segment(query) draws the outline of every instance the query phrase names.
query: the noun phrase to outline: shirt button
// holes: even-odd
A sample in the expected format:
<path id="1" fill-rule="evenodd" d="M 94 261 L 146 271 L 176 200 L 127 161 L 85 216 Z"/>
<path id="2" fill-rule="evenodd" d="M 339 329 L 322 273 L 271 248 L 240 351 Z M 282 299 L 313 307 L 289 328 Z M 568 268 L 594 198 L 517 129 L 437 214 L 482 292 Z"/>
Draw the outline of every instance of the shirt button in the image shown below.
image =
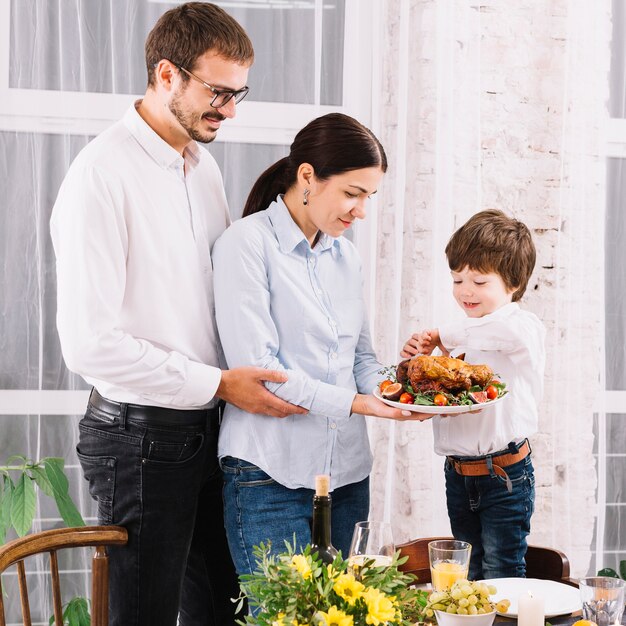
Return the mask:
<path id="1" fill-rule="evenodd" d="M 331 354 L 330 352 L 330 358 L 333 359 L 337 359 L 337 355 L 338 356 L 336 352 L 332 352 Z"/>
<path id="2" fill-rule="evenodd" d="M 337 425 L 336 427 L 336 423 L 331 423 L 330 426 L 331 429 L 336 429 Z"/>

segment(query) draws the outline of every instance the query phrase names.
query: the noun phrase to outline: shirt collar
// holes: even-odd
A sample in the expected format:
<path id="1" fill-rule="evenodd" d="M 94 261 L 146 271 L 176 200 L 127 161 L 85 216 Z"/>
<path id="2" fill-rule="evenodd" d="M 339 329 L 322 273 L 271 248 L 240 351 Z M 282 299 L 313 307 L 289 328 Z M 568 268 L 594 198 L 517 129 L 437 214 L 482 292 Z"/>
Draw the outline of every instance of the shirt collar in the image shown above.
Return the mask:
<path id="1" fill-rule="evenodd" d="M 270 221 L 274 229 L 281 251 L 285 253 L 291 253 L 301 244 L 304 250 L 310 250 L 310 244 L 299 226 L 296 224 L 283 200 L 282 195 L 279 195 L 273 203 L 268 207 L 267 212 Z M 319 254 L 329 249 L 335 258 L 342 255 L 341 244 L 339 238 L 334 238 L 326 234 L 322 233 L 312 252 Z"/>
<path id="2" fill-rule="evenodd" d="M 519 304 L 516 302 L 511 302 L 502 306 L 491 313 L 492 318 L 503 318 L 507 317 L 512 314 L 519 309 Z"/>
<path id="3" fill-rule="evenodd" d="M 137 100 L 127 111 L 122 121 L 129 131 L 147 153 L 162 167 L 166 169 L 179 169 L 184 165 L 188 168 L 193 168 L 198 164 L 200 157 L 200 150 L 195 141 L 191 141 L 184 149 L 183 156 L 156 133 L 137 111 L 137 107 L 141 104 L 141 100 Z"/>

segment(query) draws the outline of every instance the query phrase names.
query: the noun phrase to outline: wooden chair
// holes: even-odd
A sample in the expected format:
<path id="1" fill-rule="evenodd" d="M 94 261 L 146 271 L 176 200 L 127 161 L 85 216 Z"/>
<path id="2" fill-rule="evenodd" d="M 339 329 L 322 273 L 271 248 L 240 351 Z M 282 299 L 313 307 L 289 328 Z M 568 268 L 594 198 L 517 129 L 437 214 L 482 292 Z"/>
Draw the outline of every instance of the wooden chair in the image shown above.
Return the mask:
<path id="1" fill-rule="evenodd" d="M 32 626 L 24 561 L 27 557 L 46 552 L 50 554 L 50 568 L 51 572 L 55 626 L 62 626 L 62 610 L 57 551 L 61 549 L 92 546 L 96 548 L 92 563 L 92 585 L 91 622 L 92 626 L 108 626 L 108 558 L 104 547 L 110 545 L 124 545 L 127 541 L 127 531 L 123 528 L 115 526 L 96 526 L 90 527 L 64 528 L 35 533 L 12 541 L 0 547 L 0 574 L 16 563 L 17 570 L 23 621 L 24 626 Z M 6 626 L 2 587 L 0 579 L 0 626 Z"/>
<path id="2" fill-rule="evenodd" d="M 548 580 L 552 580 L 575 586 L 578 584 L 570 578 L 570 565 L 567 556 L 563 553 L 555 549 L 536 546 L 528 546 L 526 557 L 526 577 Z M 419 584 L 431 583 L 431 576 L 429 564 L 428 543 L 435 540 L 446 539 L 454 539 L 450 537 L 431 537 L 413 540 L 397 546 L 403 556 L 408 556 L 408 561 L 399 568 L 403 571 L 415 575 Z"/>

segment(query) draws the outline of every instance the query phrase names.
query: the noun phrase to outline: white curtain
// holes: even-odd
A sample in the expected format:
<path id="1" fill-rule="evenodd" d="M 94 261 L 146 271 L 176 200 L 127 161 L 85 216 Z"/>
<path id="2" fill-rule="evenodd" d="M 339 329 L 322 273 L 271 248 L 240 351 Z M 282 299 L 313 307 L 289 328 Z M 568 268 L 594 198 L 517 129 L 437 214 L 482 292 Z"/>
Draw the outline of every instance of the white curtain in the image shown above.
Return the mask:
<path id="1" fill-rule="evenodd" d="M 601 243 L 605 201 L 603 162 L 599 155 L 599 126 L 605 115 L 609 0 L 524 0 L 513 4 L 492 0 L 372 0 L 380 13 L 379 34 L 372 42 L 378 52 L 372 100 L 375 126 L 391 158 L 373 226 L 373 269 L 367 289 L 372 298 L 373 332 L 380 359 L 394 364 L 402 340 L 413 331 L 459 314 L 452 300 L 443 249 L 452 231 L 473 213 L 487 207 L 499 207 L 526 221 L 534 231 L 539 251 L 538 265 L 524 305 L 541 316 L 549 330 L 547 389 L 541 412 L 541 431 L 533 440 L 537 473 L 537 503 L 532 540 L 566 550 L 578 575 L 587 570 L 596 509 L 592 440 L 593 406 L 601 375 L 604 282 Z M 16 130 L 0 115 L 0 348 L 0 391 L 79 390 L 85 385 L 64 368 L 55 329 L 54 261 L 47 228 L 50 211 L 65 170 L 91 134 L 54 129 L 46 110 L 56 91 L 70 102 L 76 93 L 119 94 L 129 98 L 144 91 L 143 40 L 156 18 L 174 4 L 148 0 L 0 0 L 0 14 L 11 19 L 1 24 L 0 59 L 9 88 L 34 92 L 28 103 L 40 111 L 34 125 L 46 122 L 46 133 L 28 128 L 15 110 Z M 352 95 L 341 90 L 347 79 L 337 59 L 354 51 L 343 47 L 344 9 L 371 5 L 361 0 L 284 3 L 286 9 L 269 8 L 271 1 L 223 2 L 251 34 L 258 58 L 250 77 L 253 101 L 337 106 Z M 397 540 L 448 532 L 441 460 L 433 456 L 431 427 L 427 424 L 395 424 L 372 419 L 372 444 L 377 458 L 373 476 L 373 517 L 386 517 L 393 522 Z M 72 492 L 89 523 L 96 520 L 74 452 L 79 414 L 7 413 L 0 404 L 0 463 L 16 452 L 32 457 L 66 457 Z M 238 215 L 247 190 L 263 167 L 285 154 L 285 144 L 214 143 L 211 148 L 222 168 L 234 217 Z M 66 598 L 88 592 L 85 557 L 62 562 Z M 41 561 L 29 575 L 35 585 L 34 623 L 45 624 L 50 613 Z M 44 498 L 39 503 L 37 529 L 61 525 L 53 506 Z M 623 388 L 623 353 L 611 346 L 610 372 L 615 389 Z M 15 576 L 5 580 L 11 623 L 19 624 Z M 623 263 L 618 244 L 624 222 L 614 222 L 611 264 Z M 86 120 L 109 105 L 96 99 L 81 112 Z M 623 420 L 607 439 L 610 446 L 624 441 Z M 620 491 L 619 473 L 614 470 L 615 491 Z M 619 197 L 621 177 L 611 190 Z M 322 23 L 321 39 L 313 36 Z M 623 329 L 623 315 L 614 325 Z"/>
<path id="2" fill-rule="evenodd" d="M 608 142 L 606 246 L 605 261 L 607 269 L 605 284 L 606 322 L 605 330 L 606 344 L 605 364 L 606 368 L 605 383 L 607 402 L 599 408 L 597 431 L 600 482 L 598 498 L 604 515 L 599 516 L 596 533 L 596 550 L 604 555 L 603 564 L 618 571 L 619 561 L 626 558 L 626 535 L 624 528 L 626 493 L 626 354 L 624 348 L 626 337 L 626 274 L 624 270 L 624 239 L 626 230 L 625 183 L 624 157 L 626 153 L 626 135 L 619 130 L 625 128 L 626 104 L 626 5 L 619 0 L 612 0 L 612 32 L 609 107 L 611 119 L 607 133 Z"/>
<path id="3" fill-rule="evenodd" d="M 0 0 L 0 93 L 4 99 L 0 106 L 0 393 L 0 466 L 13 454 L 23 454 L 33 459 L 49 456 L 64 457 L 73 496 L 88 523 L 96 523 L 95 511 L 74 452 L 82 398 L 65 402 L 78 408 L 63 415 L 63 398 L 47 413 L 48 392 L 86 390 L 85 382 L 65 369 L 55 327 L 56 303 L 54 258 L 47 225 L 59 185 L 71 161 L 85 144 L 146 89 L 146 72 L 143 48 L 146 35 L 161 14 L 179 3 L 154 0 Z M 345 99 L 342 57 L 344 49 L 344 0 L 324 4 L 314 0 L 276 5 L 268 0 L 218 2 L 244 26 L 254 43 L 256 58 L 250 77 L 251 94 L 240 110 L 253 109 L 256 103 L 276 104 L 287 110 L 316 114 L 315 106 L 340 106 Z M 239 217 L 249 188 L 262 170 L 286 154 L 289 134 L 280 128 L 281 120 L 272 120 L 280 138 L 252 136 L 232 142 L 219 141 L 209 146 L 222 171 L 233 217 Z M 34 624 L 47 624 L 52 611 L 45 572 L 47 564 L 43 558 L 27 566 Z M 86 575 L 89 554 L 60 553 L 64 599 L 91 593 Z M 15 572 L 3 578 L 9 624 L 21 623 Z M 35 531 L 63 525 L 50 499 L 39 498 Z M 20 401 L 32 406 L 44 405 L 38 413 L 24 414 Z M 246 115 L 247 124 L 254 126 L 254 115 Z M 92 133 L 75 130 L 94 127 Z M 317 67 L 319 72 L 301 70 Z"/>
<path id="4" fill-rule="evenodd" d="M 536 473 L 536 508 L 529 542 L 564 549 L 576 575 L 588 571 L 596 513 L 596 468 L 592 453 L 594 406 L 601 398 L 604 277 L 603 241 L 605 177 L 601 143 L 608 89 L 610 6 L 608 1 L 589 3 L 584 0 L 506 3 L 444 0 L 387 0 L 382 33 L 384 56 L 381 114 L 382 139 L 392 160 L 379 207 L 374 338 L 380 356 L 388 363 L 397 363 L 399 347 L 410 333 L 461 315 L 451 297 L 451 285 L 443 251 L 449 237 L 470 215 L 486 208 L 500 208 L 529 224 L 538 248 L 538 263 L 522 305 L 536 313 L 548 328 L 546 390 L 540 410 L 540 431 L 532 440 Z M 370 423 L 375 450 L 374 516 L 391 518 L 398 540 L 449 533 L 443 486 L 443 460 L 432 454 L 432 431 L 429 423 L 387 423 L 379 419 Z"/>

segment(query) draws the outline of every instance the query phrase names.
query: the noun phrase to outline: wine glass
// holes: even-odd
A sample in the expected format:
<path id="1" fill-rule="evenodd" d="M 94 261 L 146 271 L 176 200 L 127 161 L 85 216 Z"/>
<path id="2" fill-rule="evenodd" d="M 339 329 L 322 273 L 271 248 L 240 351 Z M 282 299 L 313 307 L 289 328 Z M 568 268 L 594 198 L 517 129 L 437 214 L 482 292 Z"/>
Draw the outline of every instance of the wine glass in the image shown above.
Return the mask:
<path id="1" fill-rule="evenodd" d="M 361 571 L 366 561 L 373 561 L 370 567 L 387 567 L 391 565 L 395 549 L 393 542 L 391 525 L 385 522 L 375 521 L 362 521 L 356 523 L 349 552 L 348 563 L 348 569 L 356 578 L 360 577 Z"/>

